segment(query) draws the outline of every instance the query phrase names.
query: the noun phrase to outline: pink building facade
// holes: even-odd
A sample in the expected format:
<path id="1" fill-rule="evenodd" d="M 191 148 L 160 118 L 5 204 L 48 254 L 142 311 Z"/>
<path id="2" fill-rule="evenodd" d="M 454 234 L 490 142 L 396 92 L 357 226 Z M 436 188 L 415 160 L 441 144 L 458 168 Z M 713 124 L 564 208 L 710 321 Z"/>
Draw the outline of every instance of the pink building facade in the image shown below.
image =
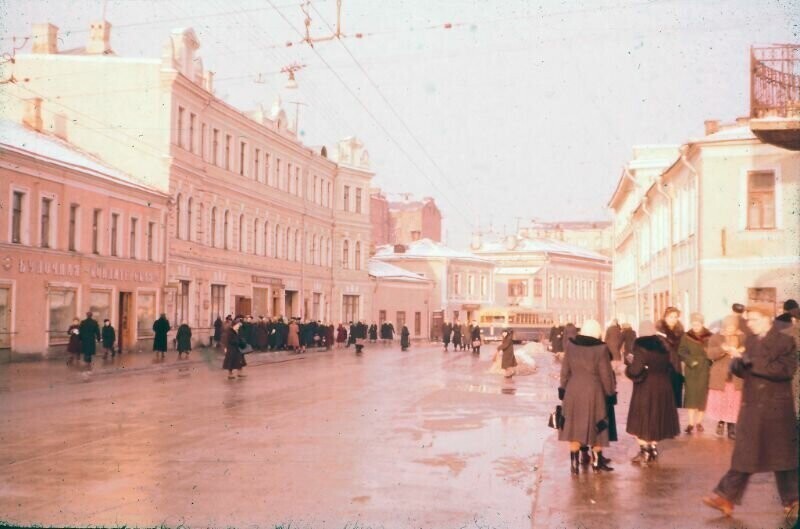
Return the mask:
<path id="1" fill-rule="evenodd" d="M 341 141 L 331 150 L 331 156 L 303 145 L 291 129 L 279 99 L 271 108 L 244 113 L 214 96 L 212 72 L 205 70 L 197 52 L 200 44 L 192 29 L 173 30 L 159 59 L 122 58 L 114 54 L 109 43 L 110 25 L 105 21 L 106 31 L 93 33 L 85 50 L 58 52 L 58 29 L 51 25 L 36 25 L 33 53 L 17 55 L 13 75 L 28 80 L 13 87 L 11 112 L 21 117 L 28 99 L 41 98 L 43 127 L 170 197 L 166 220 L 165 277 L 159 293 L 159 305 L 173 322 L 188 322 L 203 340 L 217 315 L 238 314 L 311 318 L 332 321 L 365 318 L 370 312 L 369 278 L 366 267 L 371 235 L 369 192 L 371 177 L 368 153 L 354 137 Z"/>

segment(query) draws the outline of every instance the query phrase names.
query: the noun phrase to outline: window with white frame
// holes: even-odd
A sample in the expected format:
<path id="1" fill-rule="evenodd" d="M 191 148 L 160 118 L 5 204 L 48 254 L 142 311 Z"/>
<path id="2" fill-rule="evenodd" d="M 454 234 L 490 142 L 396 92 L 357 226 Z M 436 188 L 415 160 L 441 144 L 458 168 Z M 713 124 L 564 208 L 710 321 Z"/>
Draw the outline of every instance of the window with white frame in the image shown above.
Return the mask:
<path id="1" fill-rule="evenodd" d="M 776 192 L 775 173 L 772 171 L 749 171 L 747 174 L 747 230 L 761 230 L 774 229 L 776 226 Z"/>
<path id="2" fill-rule="evenodd" d="M 51 197 L 42 197 L 40 208 L 40 246 L 43 248 L 50 248 L 54 246 L 53 241 L 55 212 L 54 199 Z"/>
<path id="3" fill-rule="evenodd" d="M 28 193 L 21 190 L 13 190 L 12 194 L 11 223 L 11 242 L 15 244 L 27 244 L 28 224 Z"/>
<path id="4" fill-rule="evenodd" d="M 68 238 L 68 251 L 77 251 L 79 247 L 79 223 L 80 211 L 79 204 L 70 204 L 69 215 Z"/>
<path id="5" fill-rule="evenodd" d="M 120 213 L 111 213 L 111 224 L 110 229 L 111 233 L 110 238 L 110 256 L 119 256 L 119 247 L 120 239 L 119 235 L 120 223 Z"/>
<path id="6" fill-rule="evenodd" d="M 132 259 L 138 259 L 138 240 L 137 236 L 138 226 L 138 219 L 133 217 L 129 218 L 129 257 Z"/>

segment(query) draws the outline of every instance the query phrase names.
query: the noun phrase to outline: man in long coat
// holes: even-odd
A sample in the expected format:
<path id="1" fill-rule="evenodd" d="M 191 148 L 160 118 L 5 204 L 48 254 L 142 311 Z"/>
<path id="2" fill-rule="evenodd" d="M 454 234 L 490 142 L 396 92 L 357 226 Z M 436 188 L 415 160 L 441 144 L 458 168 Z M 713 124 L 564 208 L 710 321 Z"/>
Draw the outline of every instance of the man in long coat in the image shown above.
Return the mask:
<path id="1" fill-rule="evenodd" d="M 154 331 L 153 350 L 163 358 L 167 350 L 167 335 L 170 329 L 170 324 L 163 312 L 158 319 L 154 323 L 152 329 Z"/>
<path id="2" fill-rule="evenodd" d="M 442 325 L 442 339 L 445 351 L 447 351 L 451 338 L 452 329 L 452 325 L 445 321 Z"/>
<path id="3" fill-rule="evenodd" d="M 96 351 L 96 343 L 101 340 L 101 335 L 99 326 L 96 320 L 93 319 L 91 312 L 87 312 L 86 317 L 80 324 L 78 334 L 81 344 L 81 350 L 85 362 L 91 365 L 92 359 Z"/>
<path id="4" fill-rule="evenodd" d="M 795 407 L 791 385 L 798 363 L 794 340 L 771 321 L 771 306 L 755 305 L 747 308 L 747 318 L 752 334 L 746 338 L 744 353 L 732 353 L 731 372 L 743 379 L 742 403 L 737 422 L 737 436 L 729 471 L 724 475 L 714 490 L 714 495 L 703 498 L 704 503 L 730 516 L 736 504 L 740 504 L 751 474 L 762 472 L 774 472 L 779 495 L 787 515 L 798 509 L 798 431 L 795 419 Z"/>

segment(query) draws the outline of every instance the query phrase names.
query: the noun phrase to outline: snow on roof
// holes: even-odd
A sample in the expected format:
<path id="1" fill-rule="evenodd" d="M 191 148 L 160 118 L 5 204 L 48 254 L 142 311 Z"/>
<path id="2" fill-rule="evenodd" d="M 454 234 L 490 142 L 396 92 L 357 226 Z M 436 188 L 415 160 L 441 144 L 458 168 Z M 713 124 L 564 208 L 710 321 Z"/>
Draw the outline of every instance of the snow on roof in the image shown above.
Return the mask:
<path id="1" fill-rule="evenodd" d="M 370 259 L 367 264 L 367 268 L 369 275 L 377 278 L 416 282 L 428 282 L 430 281 L 420 274 L 412 272 L 392 264 L 374 259 Z"/>
<path id="2" fill-rule="evenodd" d="M 542 267 L 500 267 L 495 270 L 495 274 L 502 275 L 534 275 L 540 271 Z"/>
<path id="3" fill-rule="evenodd" d="M 412 259 L 435 258 L 444 258 L 473 261 L 482 263 L 491 264 L 490 260 L 465 252 L 452 249 L 440 243 L 427 238 L 424 238 L 405 245 L 405 252 L 395 253 L 395 245 L 383 245 L 376 248 L 375 258 L 407 258 Z"/>
<path id="4" fill-rule="evenodd" d="M 156 191 L 148 183 L 109 166 L 90 154 L 81 151 L 73 145 L 61 139 L 35 131 L 13 121 L 0 119 L 0 147 L 32 156 L 51 163 L 75 170 L 90 171 L 102 178 L 120 180 L 134 186 Z"/>
<path id="5" fill-rule="evenodd" d="M 513 249 L 509 249 L 505 242 L 501 241 L 484 242 L 476 253 L 494 253 L 498 252 L 507 253 L 519 253 L 523 252 L 548 253 L 593 259 L 607 261 L 608 257 L 600 253 L 583 248 L 579 246 L 555 240 L 540 238 L 524 238 L 518 240 L 516 245 Z"/>

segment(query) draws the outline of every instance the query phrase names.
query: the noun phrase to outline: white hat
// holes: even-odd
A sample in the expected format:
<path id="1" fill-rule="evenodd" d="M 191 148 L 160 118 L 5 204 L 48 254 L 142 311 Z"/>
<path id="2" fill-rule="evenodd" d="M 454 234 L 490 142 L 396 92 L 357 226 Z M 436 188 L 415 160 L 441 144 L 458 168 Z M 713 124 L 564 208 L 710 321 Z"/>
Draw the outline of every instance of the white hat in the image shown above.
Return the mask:
<path id="1" fill-rule="evenodd" d="M 590 319 L 585 321 L 581 327 L 579 334 L 584 336 L 591 337 L 598 339 L 602 339 L 602 328 L 598 322 L 594 319 Z"/>

